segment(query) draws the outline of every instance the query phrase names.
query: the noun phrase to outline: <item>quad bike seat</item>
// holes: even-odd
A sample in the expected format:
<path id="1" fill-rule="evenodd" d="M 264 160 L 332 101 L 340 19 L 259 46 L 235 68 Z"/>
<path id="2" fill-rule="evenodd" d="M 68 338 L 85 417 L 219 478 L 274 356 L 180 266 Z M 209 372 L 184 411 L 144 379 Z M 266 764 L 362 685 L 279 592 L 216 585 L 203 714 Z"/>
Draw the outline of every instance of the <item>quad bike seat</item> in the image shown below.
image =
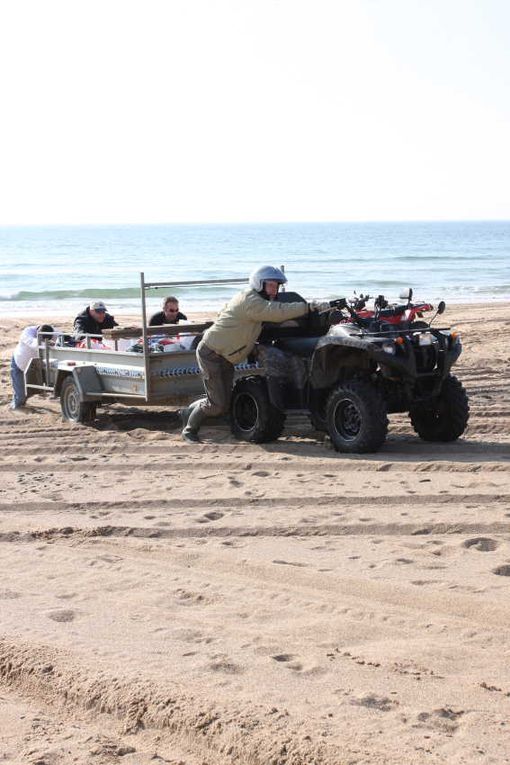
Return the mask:
<path id="1" fill-rule="evenodd" d="M 283 337 L 275 341 L 275 347 L 292 354 L 303 357 L 311 357 L 315 349 L 320 337 Z"/>
<path id="2" fill-rule="evenodd" d="M 307 331 L 308 323 L 308 316 L 305 316 L 287 321 L 282 324 L 271 322 L 264 322 L 262 325 L 262 330 L 258 340 L 262 343 L 268 343 L 285 337 L 292 338 L 297 336 L 301 336 Z M 286 303 L 293 302 L 306 302 L 302 296 L 294 292 L 282 292 L 278 294 L 278 302 Z"/>
<path id="3" fill-rule="evenodd" d="M 278 296 L 277 298 L 278 302 L 286 303 L 293 302 L 301 302 L 305 303 L 307 301 L 298 293 L 289 291 L 287 292 L 279 292 Z"/>

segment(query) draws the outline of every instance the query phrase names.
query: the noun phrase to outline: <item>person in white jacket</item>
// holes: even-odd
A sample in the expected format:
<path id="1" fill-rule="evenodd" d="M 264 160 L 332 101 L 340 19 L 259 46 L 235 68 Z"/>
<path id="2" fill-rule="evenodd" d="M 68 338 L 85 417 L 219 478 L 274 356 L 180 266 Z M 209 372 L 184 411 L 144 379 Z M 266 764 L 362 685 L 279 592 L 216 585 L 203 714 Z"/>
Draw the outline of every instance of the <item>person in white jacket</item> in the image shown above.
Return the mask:
<path id="1" fill-rule="evenodd" d="M 26 327 L 21 334 L 18 343 L 15 348 L 11 360 L 11 379 L 14 396 L 9 408 L 14 410 L 24 406 L 26 401 L 26 395 L 24 374 L 29 364 L 31 359 L 37 357 L 38 353 L 38 333 L 54 333 L 54 328 L 50 325 L 45 324 Z"/>

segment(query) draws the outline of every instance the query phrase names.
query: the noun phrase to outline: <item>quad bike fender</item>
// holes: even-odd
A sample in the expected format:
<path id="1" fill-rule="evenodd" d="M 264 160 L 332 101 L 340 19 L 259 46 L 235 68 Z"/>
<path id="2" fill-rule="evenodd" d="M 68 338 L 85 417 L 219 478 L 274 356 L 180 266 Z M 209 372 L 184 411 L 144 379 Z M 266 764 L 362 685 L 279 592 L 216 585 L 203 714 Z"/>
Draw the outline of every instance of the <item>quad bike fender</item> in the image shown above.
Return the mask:
<path id="1" fill-rule="evenodd" d="M 462 352 L 462 345 L 459 341 L 450 349 L 445 353 L 444 364 L 444 375 L 446 376 L 450 371 L 452 367 L 457 361 Z"/>
<path id="2" fill-rule="evenodd" d="M 385 376 L 397 375 L 411 379 L 416 375 L 416 368 L 413 354 L 406 354 L 405 359 L 400 359 L 395 356 L 391 356 L 364 339 L 350 336 L 333 337 L 329 335 L 318 341 L 311 363 L 310 380 L 313 388 L 326 388 L 333 384 L 348 370 L 353 369 L 367 373 L 379 366 Z"/>
<path id="3" fill-rule="evenodd" d="M 313 388 L 326 388 L 334 384 L 345 368 L 355 367 L 369 370 L 370 364 L 370 358 L 368 354 L 369 343 L 362 339 L 344 335 L 337 337 L 327 335 L 320 339 L 317 344 L 311 360 L 310 375 L 310 381 Z"/>
<path id="4" fill-rule="evenodd" d="M 438 395 L 445 379 L 450 373 L 452 368 L 461 354 L 462 350 L 459 343 L 459 348 L 455 347 L 449 351 L 445 351 L 442 358 L 439 363 L 440 372 L 437 376 L 434 386 L 430 391 L 430 397 L 432 398 Z"/>
<path id="5" fill-rule="evenodd" d="M 284 390 L 285 380 L 275 377 L 266 377 L 265 382 L 266 388 L 270 403 L 281 412 L 284 412 L 286 407 L 285 403 Z"/>

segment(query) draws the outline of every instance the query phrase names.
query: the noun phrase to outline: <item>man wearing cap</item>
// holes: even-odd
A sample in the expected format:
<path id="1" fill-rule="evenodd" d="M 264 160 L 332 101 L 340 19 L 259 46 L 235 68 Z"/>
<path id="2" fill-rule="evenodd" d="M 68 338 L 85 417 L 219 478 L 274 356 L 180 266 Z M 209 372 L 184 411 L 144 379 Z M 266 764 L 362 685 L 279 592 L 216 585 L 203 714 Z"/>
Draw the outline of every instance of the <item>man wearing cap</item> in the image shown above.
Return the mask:
<path id="1" fill-rule="evenodd" d="M 92 302 L 74 320 L 74 335 L 76 340 L 81 340 L 86 334 L 97 335 L 102 335 L 102 330 L 112 328 L 118 325 L 113 316 L 109 314 L 103 301 L 98 300 Z"/>
<path id="2" fill-rule="evenodd" d="M 38 356 L 38 352 L 39 342 L 43 342 L 44 337 L 54 332 L 53 326 L 47 324 L 26 327 L 21 334 L 17 345 L 14 350 L 11 360 L 11 379 L 14 396 L 10 406 L 13 410 L 18 409 L 24 406 L 26 401 L 26 395 L 24 374 L 28 367 L 31 359 Z"/>

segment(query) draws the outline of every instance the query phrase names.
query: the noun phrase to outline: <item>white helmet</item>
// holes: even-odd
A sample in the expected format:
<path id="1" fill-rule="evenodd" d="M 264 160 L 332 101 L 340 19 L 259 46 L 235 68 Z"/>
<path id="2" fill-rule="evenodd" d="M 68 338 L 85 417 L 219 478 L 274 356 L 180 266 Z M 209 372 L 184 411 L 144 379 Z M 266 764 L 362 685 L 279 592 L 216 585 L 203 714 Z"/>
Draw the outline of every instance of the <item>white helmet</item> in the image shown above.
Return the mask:
<path id="1" fill-rule="evenodd" d="M 271 266 L 264 266 L 258 268 L 251 273 L 249 277 L 249 284 L 251 288 L 260 293 L 264 288 L 264 281 L 275 281 L 281 284 L 287 283 L 287 278 L 281 269 Z"/>

